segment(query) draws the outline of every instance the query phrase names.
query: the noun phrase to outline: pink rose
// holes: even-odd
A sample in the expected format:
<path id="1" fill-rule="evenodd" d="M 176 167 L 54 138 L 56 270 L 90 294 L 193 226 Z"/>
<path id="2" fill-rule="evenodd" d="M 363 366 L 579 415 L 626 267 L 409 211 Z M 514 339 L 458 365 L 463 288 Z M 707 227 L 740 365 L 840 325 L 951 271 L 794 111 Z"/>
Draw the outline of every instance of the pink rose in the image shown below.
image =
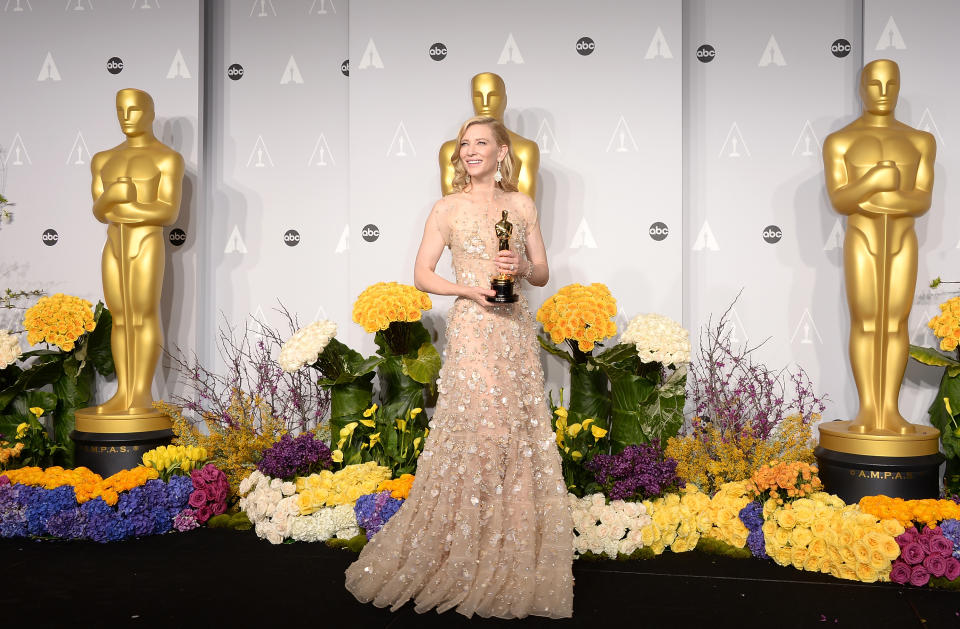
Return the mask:
<path id="1" fill-rule="evenodd" d="M 938 555 L 944 558 L 951 557 L 954 545 L 941 534 L 931 538 L 929 546 L 930 546 L 930 553 Z"/>
<path id="2" fill-rule="evenodd" d="M 929 535 L 923 534 L 918 537 L 917 542 L 925 553 L 930 553 L 930 543 L 933 538 Z"/>
<path id="3" fill-rule="evenodd" d="M 204 483 L 201 475 L 200 470 L 195 469 L 191 470 L 190 474 L 193 485 L 195 489 L 199 489 L 203 487 L 205 483 Z"/>
<path id="4" fill-rule="evenodd" d="M 194 508 L 198 508 L 202 507 L 206 504 L 208 499 L 206 493 L 203 489 L 195 489 L 191 494 L 188 500 L 189 505 Z"/>
<path id="5" fill-rule="evenodd" d="M 197 510 L 196 515 L 197 521 L 201 523 L 205 523 L 213 516 L 213 511 L 210 505 L 205 504 Z"/>
<path id="6" fill-rule="evenodd" d="M 211 499 L 217 503 L 225 503 L 228 493 L 228 487 L 223 484 L 218 484 L 212 491 L 212 495 Z"/>
<path id="7" fill-rule="evenodd" d="M 917 529 L 915 527 L 911 527 L 906 529 L 904 533 L 897 537 L 897 541 L 903 546 L 910 542 L 916 542 L 919 536 Z"/>
<path id="8" fill-rule="evenodd" d="M 944 575 L 947 580 L 952 581 L 960 577 L 960 562 L 956 558 L 950 557 L 945 560 L 945 566 Z"/>
<path id="9" fill-rule="evenodd" d="M 208 483 L 212 483 L 224 474 L 212 464 L 207 463 L 200 471 L 200 476 Z"/>
<path id="10" fill-rule="evenodd" d="M 930 577 L 930 572 L 922 565 L 914 565 L 911 571 L 910 583 L 915 586 L 919 587 L 928 584 Z"/>
<path id="11" fill-rule="evenodd" d="M 226 512 L 226 503 L 222 502 L 217 502 L 212 505 L 212 510 L 214 515 L 220 515 Z"/>
<path id="12" fill-rule="evenodd" d="M 0 486 L 11 484 L 9 479 L 6 475 L 2 475 L 1 477 L 0 475 Z"/>
<path id="13" fill-rule="evenodd" d="M 932 576 L 939 577 L 944 575 L 946 565 L 946 561 L 942 555 L 931 553 L 923 561 L 922 566 L 927 569 Z"/>
<path id="14" fill-rule="evenodd" d="M 909 565 L 898 559 L 893 562 L 890 577 L 891 581 L 902 585 L 907 583 L 910 579 L 912 571 Z"/>
<path id="15" fill-rule="evenodd" d="M 921 564 L 926 554 L 920 543 L 913 541 L 902 546 L 901 552 L 901 556 L 905 562 L 911 565 Z"/>

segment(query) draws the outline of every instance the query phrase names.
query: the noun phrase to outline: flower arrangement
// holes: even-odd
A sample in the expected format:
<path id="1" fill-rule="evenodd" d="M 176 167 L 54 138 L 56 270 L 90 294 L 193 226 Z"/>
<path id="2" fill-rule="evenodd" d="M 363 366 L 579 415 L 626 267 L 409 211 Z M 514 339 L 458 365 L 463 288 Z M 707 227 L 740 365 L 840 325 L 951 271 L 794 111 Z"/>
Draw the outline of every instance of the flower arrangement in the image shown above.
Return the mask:
<path id="1" fill-rule="evenodd" d="M 432 303 L 428 295 L 412 286 L 391 282 L 379 282 L 363 290 L 354 303 L 352 317 L 353 321 L 363 326 L 366 332 L 387 331 L 392 324 L 421 321 L 422 311 L 432 309 Z M 394 352 L 401 354 L 406 353 L 401 346 Z"/>
<path id="2" fill-rule="evenodd" d="M 807 497 L 782 505 L 772 498 L 764 503 L 763 512 L 766 519 L 763 528 L 766 552 L 779 565 L 792 565 L 797 569 L 831 574 L 838 578 L 870 582 L 890 580 L 891 562 L 899 556 L 900 550 L 895 538 L 903 532 L 903 527 L 894 519 L 880 520 L 873 515 L 860 511 L 856 505 L 844 505 L 839 498 L 820 492 L 816 492 Z"/>
<path id="3" fill-rule="evenodd" d="M 423 409 L 418 407 L 408 411 L 405 418 L 397 418 L 391 421 L 384 408 L 374 403 L 363 412 L 360 418 L 345 425 L 339 432 L 339 437 L 332 455 L 333 462 L 346 466 L 369 461 L 375 462 L 390 469 L 392 473 L 397 476 L 414 472 L 416 468 L 416 463 L 429 431 L 425 424 L 420 418 Z"/>
<path id="4" fill-rule="evenodd" d="M 207 464 L 201 468 L 192 470 L 190 476 L 193 489 L 188 500 L 189 506 L 193 511 L 189 515 L 193 516 L 199 524 L 205 524 L 212 516 L 224 514 L 227 508 L 227 498 L 229 494 L 229 483 L 225 474 L 215 466 L 211 464 Z"/>
<path id="5" fill-rule="evenodd" d="M 4 369 L 18 360 L 23 353 L 20 345 L 18 336 L 10 333 L 9 329 L 0 329 L 0 370 Z"/>
<path id="6" fill-rule="evenodd" d="M 127 475 L 109 477 L 115 494 L 111 496 L 109 490 L 95 497 L 81 496 L 79 488 L 68 483 L 56 484 L 72 471 L 55 468 L 47 470 L 31 469 L 23 474 L 46 478 L 51 487 L 20 482 L 9 477 L 9 472 L 0 477 L 0 537 L 22 537 L 51 536 L 64 539 L 87 539 L 103 543 L 138 536 L 166 533 L 173 528 L 175 518 L 185 509 L 192 486 L 188 477 L 176 476 L 165 482 L 155 478 L 156 470 L 149 470 L 144 481 L 144 467 Z M 88 469 L 74 474 L 75 478 L 93 475 Z"/>
<path id="7" fill-rule="evenodd" d="M 307 432 L 294 438 L 288 433 L 283 436 L 263 453 L 263 457 L 257 465 L 257 469 L 266 476 L 288 480 L 292 480 L 299 476 L 307 476 L 322 469 L 330 469 L 333 463 L 330 448 L 323 442 L 316 438 L 315 434 Z"/>
<path id="8" fill-rule="evenodd" d="M 908 583 L 919 587 L 927 584 L 932 577 L 944 577 L 950 582 L 960 577 L 960 561 L 953 556 L 954 550 L 954 543 L 946 537 L 939 526 L 927 526 L 919 531 L 914 527 L 908 528 L 896 538 L 899 549 L 899 557 L 893 562 L 890 573 L 890 580 L 901 585 Z"/>
<path id="9" fill-rule="evenodd" d="M 608 441 L 600 442 L 609 432 L 597 424 L 593 417 L 571 422 L 568 410 L 561 405 L 554 409 L 554 426 L 556 441 L 561 457 L 563 477 L 568 491 L 579 497 L 602 489 L 594 479 L 594 474 L 585 466 L 596 456 L 607 449 Z"/>
<path id="10" fill-rule="evenodd" d="M 939 305 L 941 313 L 930 320 L 928 326 L 940 340 L 939 348 L 944 351 L 952 351 L 956 350 L 960 341 L 960 296 L 951 298 Z"/>
<path id="11" fill-rule="evenodd" d="M 337 327 L 334 322 L 327 320 L 318 320 L 296 331 L 282 346 L 277 361 L 284 370 L 289 373 L 296 372 L 304 366 L 314 364 L 337 333 Z"/>
<path id="12" fill-rule="evenodd" d="M 59 347 L 66 352 L 71 351 L 82 335 L 94 330 L 96 326 L 91 302 L 77 297 L 58 293 L 49 297 L 41 297 L 34 306 L 25 311 L 24 324 L 27 334 L 27 341 L 31 346 L 43 342 Z"/>
<path id="13" fill-rule="evenodd" d="M 185 391 L 153 406 L 172 419 L 176 445 L 203 447 L 210 454 L 209 461 L 225 472 L 233 488 L 254 468 L 264 452 L 285 433 L 301 434 L 312 431 L 322 438 L 326 438 L 328 426 L 323 418 L 330 409 L 330 394 L 318 388 L 312 377 L 304 370 L 288 373 L 274 360 L 285 341 L 278 330 L 250 316 L 241 330 L 223 323 L 218 330 L 218 351 L 225 368 L 216 371 L 201 364 L 195 356 L 187 356 L 178 346 L 168 357 L 179 376 L 180 389 Z M 292 333 L 300 327 L 296 320 L 282 305 L 280 311 Z"/>
<path id="14" fill-rule="evenodd" d="M 556 345 L 566 341 L 577 356 L 577 352 L 584 354 L 592 351 L 595 345 L 616 334 L 616 325 L 613 319 L 617 312 L 616 301 L 605 284 L 594 283 L 588 286 L 572 284 L 563 287 L 556 293 L 545 301 L 538 310 L 536 320 L 542 324 L 551 341 Z"/>
<path id="15" fill-rule="evenodd" d="M 343 469 L 334 473 L 327 470 L 305 477 L 297 478 L 295 486 L 297 492 L 299 513 L 305 515 L 312 513 L 322 507 L 355 503 L 360 496 L 375 492 L 381 482 L 390 478 L 391 474 L 390 469 L 379 465 L 375 462 L 371 461 L 361 464 L 349 465 Z"/>
<path id="16" fill-rule="evenodd" d="M 892 518 L 898 521 L 905 527 L 910 527 L 917 523 L 930 527 L 936 526 L 941 520 L 954 519 L 960 519 L 960 505 L 950 500 L 907 500 L 882 496 L 866 496 L 860 500 L 859 505 L 861 510 L 882 519 Z"/>
<path id="17" fill-rule="evenodd" d="M 630 555 L 645 545 L 642 531 L 647 530 L 647 543 L 652 543 L 652 532 L 648 527 L 653 522 L 643 503 L 614 500 L 608 504 L 602 493 L 596 493 L 579 498 L 572 493 L 568 495 L 574 529 L 574 551 L 580 555 L 589 552 L 599 555 L 605 555 L 614 558 L 619 554 Z"/>
<path id="18" fill-rule="evenodd" d="M 377 492 L 389 491 L 392 498 L 403 500 L 407 498 L 416 476 L 409 474 L 402 474 L 399 478 L 384 480 L 377 487 Z"/>
<path id="19" fill-rule="evenodd" d="M 0 445 L 7 445 L 4 450 L 8 455 L 4 458 L 0 453 L 0 469 L 7 467 L 34 466 L 44 467 L 52 464 L 59 453 L 66 452 L 66 447 L 50 441 L 46 428 L 38 421 L 47 411 L 41 407 L 31 407 L 25 421 L 18 424 L 12 442 L 3 441 Z"/>
<path id="20" fill-rule="evenodd" d="M 619 339 L 619 343 L 634 345 L 642 363 L 659 363 L 664 366 L 671 365 L 679 366 L 690 362 L 690 349 L 689 332 L 678 323 L 663 315 L 657 314 L 641 314 L 632 319 Z"/>
<path id="21" fill-rule="evenodd" d="M 816 466 L 801 461 L 781 462 L 772 461 L 763 465 L 753 473 L 747 485 L 748 491 L 752 497 L 762 502 L 772 498 L 779 505 L 783 505 L 785 501 L 790 501 L 805 497 L 822 489 L 822 483 L 817 474 L 818 470 Z"/>
<path id="22" fill-rule="evenodd" d="M 584 467 L 594 473 L 596 483 L 603 487 L 604 493 L 614 500 L 641 500 L 657 497 L 668 491 L 682 489 L 686 483 L 676 475 L 677 461 L 664 456 L 658 442 L 650 444 L 628 446 L 621 453 L 612 455 L 598 454 Z"/>
<path id="23" fill-rule="evenodd" d="M 40 426 L 28 409 L 39 407 L 48 418 L 46 428 L 53 429 L 50 436 L 54 449 L 21 457 L 20 463 L 30 465 L 50 465 L 55 461 L 70 466 L 73 458 L 73 443 L 69 436 L 74 426 L 75 410 L 89 405 L 94 385 L 94 371 L 105 377 L 113 376 L 114 368 L 110 344 L 112 321 L 109 311 L 99 302 L 94 310 L 88 301 L 70 295 L 58 294 L 51 297 L 42 297 L 33 305 L 25 309 L 24 322 L 29 344 L 46 343 L 47 348 L 22 352 L 16 337 L 19 331 L 0 331 L 0 432 L 10 434 L 20 423 L 29 423 L 34 427 Z M 0 304 L 3 308 L 18 308 L 16 300 L 36 295 L 38 291 L 12 291 L 8 289 Z M 30 444 L 25 444 L 24 450 L 31 450 Z"/>
<path id="24" fill-rule="evenodd" d="M 155 468 L 162 480 L 167 480 L 174 474 L 185 474 L 197 468 L 206 461 L 209 456 L 206 449 L 196 446 L 171 446 L 160 446 L 145 453 L 142 458 L 142 464 L 146 467 Z"/>
<path id="25" fill-rule="evenodd" d="M 158 474 L 155 469 L 139 466 L 130 470 L 122 470 L 105 479 L 86 468 L 65 469 L 58 466 L 47 468 L 27 467 L 9 471 L 3 473 L 12 483 L 54 489 L 64 486 L 69 486 L 73 488 L 76 501 L 81 504 L 100 497 L 108 506 L 116 505 L 120 493 L 131 490 L 144 484 L 150 480 L 158 478 Z"/>
<path id="26" fill-rule="evenodd" d="M 398 510 L 405 501 L 392 497 L 389 491 L 379 491 L 379 492 L 362 496 L 357 499 L 354 508 L 356 520 L 360 528 L 364 529 L 367 540 L 371 539 Z"/>

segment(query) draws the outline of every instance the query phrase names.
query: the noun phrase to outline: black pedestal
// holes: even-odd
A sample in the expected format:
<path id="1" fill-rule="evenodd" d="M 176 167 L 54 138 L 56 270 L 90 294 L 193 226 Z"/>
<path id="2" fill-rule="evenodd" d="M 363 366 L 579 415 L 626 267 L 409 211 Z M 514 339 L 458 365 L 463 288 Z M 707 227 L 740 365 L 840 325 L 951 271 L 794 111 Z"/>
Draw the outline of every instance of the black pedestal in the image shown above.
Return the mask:
<path id="1" fill-rule="evenodd" d="M 940 493 L 939 468 L 945 459 L 941 453 L 922 456 L 904 457 L 886 457 L 852 454 L 833 451 L 818 446 L 814 452 L 818 465 L 820 478 L 827 492 L 838 496 L 848 504 L 858 503 L 863 496 L 882 495 L 907 499 L 938 498 Z"/>
<path id="2" fill-rule="evenodd" d="M 99 433 L 72 431 L 71 438 L 76 445 L 75 456 L 75 466 L 85 467 L 105 478 L 122 470 L 135 468 L 142 463 L 142 457 L 145 452 L 162 445 L 168 445 L 174 436 L 171 429 L 126 433 Z"/>

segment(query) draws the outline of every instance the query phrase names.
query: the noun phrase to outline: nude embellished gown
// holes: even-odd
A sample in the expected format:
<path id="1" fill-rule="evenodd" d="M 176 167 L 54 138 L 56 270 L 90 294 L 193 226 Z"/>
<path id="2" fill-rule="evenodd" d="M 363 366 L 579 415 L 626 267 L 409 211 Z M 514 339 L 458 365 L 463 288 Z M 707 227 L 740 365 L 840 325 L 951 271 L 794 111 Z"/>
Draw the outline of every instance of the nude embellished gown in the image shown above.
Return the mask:
<path id="1" fill-rule="evenodd" d="M 438 383 L 439 397 L 408 499 L 346 571 L 346 587 L 361 601 L 397 609 L 413 598 L 416 612 L 455 610 L 467 616 L 514 618 L 534 615 L 561 618 L 573 615 L 572 524 L 549 408 L 546 403 L 535 320 L 522 293 L 518 302 L 485 309 L 470 299 L 458 298 L 448 314 L 447 343 Z M 488 287 L 498 248 L 493 226 L 506 208 L 514 227 L 509 246 L 524 258 L 526 231 L 538 221 L 535 207 L 525 195 L 509 192 L 496 199 L 497 206 L 480 210 L 457 195 L 446 196 L 434 209 L 431 219 L 451 251 L 457 283 Z M 526 283 L 517 279 L 518 290 Z"/>

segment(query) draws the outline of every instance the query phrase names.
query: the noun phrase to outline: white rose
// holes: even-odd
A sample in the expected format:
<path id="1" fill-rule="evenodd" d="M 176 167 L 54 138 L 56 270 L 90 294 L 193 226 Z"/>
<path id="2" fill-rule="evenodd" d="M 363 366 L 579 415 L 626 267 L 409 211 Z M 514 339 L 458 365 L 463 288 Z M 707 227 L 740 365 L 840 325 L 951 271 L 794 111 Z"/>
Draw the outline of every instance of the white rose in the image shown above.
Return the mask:
<path id="1" fill-rule="evenodd" d="M 284 496 L 291 496 L 296 493 L 296 484 L 292 482 L 284 482 L 281 486 L 281 491 Z"/>

